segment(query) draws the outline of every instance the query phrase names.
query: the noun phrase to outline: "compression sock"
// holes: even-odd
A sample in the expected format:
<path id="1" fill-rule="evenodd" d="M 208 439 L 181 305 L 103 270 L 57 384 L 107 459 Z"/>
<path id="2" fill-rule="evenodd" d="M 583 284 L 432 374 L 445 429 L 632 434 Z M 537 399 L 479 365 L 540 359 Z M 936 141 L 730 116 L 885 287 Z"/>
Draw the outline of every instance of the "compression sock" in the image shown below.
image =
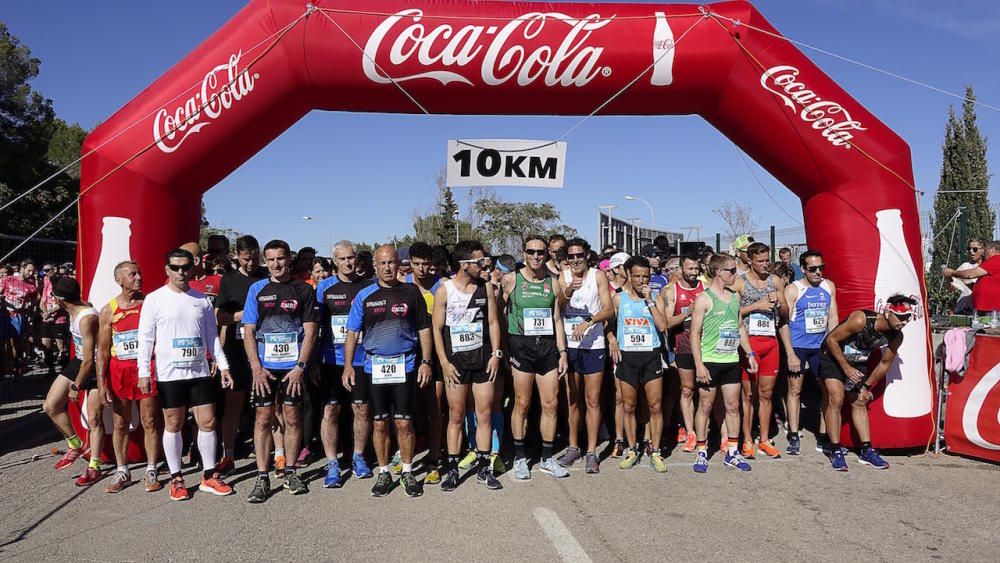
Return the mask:
<path id="1" fill-rule="evenodd" d="M 66 441 L 69 448 L 74 449 L 80 448 L 84 445 L 82 441 L 76 433 L 66 438 Z"/>
<path id="2" fill-rule="evenodd" d="M 216 468 L 217 459 L 216 458 L 216 431 L 207 432 L 203 431 L 199 431 L 197 437 L 198 450 L 201 458 L 203 470 L 206 478 L 211 478 Z"/>
<path id="3" fill-rule="evenodd" d="M 182 470 L 182 452 L 183 442 L 180 432 L 171 432 L 164 430 L 162 440 L 164 452 L 171 475 L 179 475 Z"/>
<path id="4" fill-rule="evenodd" d="M 515 458 L 524 458 L 526 457 L 524 441 L 515 438 L 513 441 L 515 450 Z"/>
<path id="5" fill-rule="evenodd" d="M 552 457 L 554 446 L 553 442 L 549 441 L 542 441 L 542 459 L 545 460 L 549 459 Z"/>

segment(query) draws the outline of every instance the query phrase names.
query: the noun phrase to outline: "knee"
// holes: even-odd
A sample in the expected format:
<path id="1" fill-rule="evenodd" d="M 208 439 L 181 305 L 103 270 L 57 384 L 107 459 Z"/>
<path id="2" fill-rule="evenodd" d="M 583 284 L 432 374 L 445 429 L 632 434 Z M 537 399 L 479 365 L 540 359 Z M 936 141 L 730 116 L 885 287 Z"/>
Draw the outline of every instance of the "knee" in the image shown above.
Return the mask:
<path id="1" fill-rule="evenodd" d="M 301 423 L 302 416 L 301 415 L 302 411 L 300 406 L 297 408 L 288 408 L 284 409 L 284 421 L 286 426 L 293 426 L 298 427 Z"/>
<path id="2" fill-rule="evenodd" d="M 844 395 L 841 393 L 828 393 L 827 402 L 830 409 L 838 410 L 842 408 L 844 399 Z"/>
<path id="3" fill-rule="evenodd" d="M 322 420 L 326 423 L 332 423 L 336 422 L 339 416 L 340 410 L 339 405 L 325 405 L 323 412 L 323 416 Z"/>
<path id="4" fill-rule="evenodd" d="M 662 401 L 658 400 L 656 401 L 651 401 L 647 403 L 647 407 L 650 415 L 653 416 L 660 416 L 662 409 Z"/>
<path id="5" fill-rule="evenodd" d="M 156 419 L 155 414 L 151 412 L 143 413 L 140 416 L 141 423 L 144 429 L 151 430 L 155 428 L 156 424 Z"/>
<path id="6" fill-rule="evenodd" d="M 255 415 L 255 426 L 259 429 L 265 429 L 270 430 L 274 418 L 273 413 L 271 413 L 269 409 L 257 409 Z"/>
<path id="7" fill-rule="evenodd" d="M 769 403 L 772 401 L 773 393 L 773 389 L 760 389 L 758 395 L 760 403 Z"/>
<path id="8" fill-rule="evenodd" d="M 516 396 L 514 404 L 514 409 L 519 415 L 524 416 L 526 415 L 529 409 L 530 405 L 530 398 L 525 396 Z"/>
<path id="9" fill-rule="evenodd" d="M 352 409 L 356 420 L 360 420 L 367 421 L 370 417 L 369 405 L 366 403 L 357 403 L 352 405 Z"/>
<path id="10" fill-rule="evenodd" d="M 681 385 L 681 398 L 685 400 L 692 400 L 694 395 L 694 390 L 693 386 Z"/>
<path id="11" fill-rule="evenodd" d="M 207 432 L 211 432 L 215 430 L 216 426 L 216 420 L 214 415 L 204 417 L 199 421 L 196 422 L 200 431 Z"/>
<path id="12" fill-rule="evenodd" d="M 449 424 L 456 426 L 460 426 L 464 423 L 465 417 L 465 411 L 461 408 L 449 408 Z M 479 418 L 477 415 L 477 419 Z"/>
<path id="13" fill-rule="evenodd" d="M 125 417 L 115 415 L 113 418 L 113 428 L 116 433 L 127 433 L 129 429 L 130 423 L 131 421 L 126 419 Z"/>
<path id="14" fill-rule="evenodd" d="M 622 401 L 622 408 L 624 413 L 630 416 L 635 415 L 635 408 L 636 404 L 635 401 Z"/>
<path id="15" fill-rule="evenodd" d="M 596 413 L 600 408 L 600 399 L 599 395 L 588 395 L 586 398 L 586 405 L 588 410 L 594 410 Z"/>
<path id="16" fill-rule="evenodd" d="M 65 412 L 64 408 L 52 401 L 45 401 L 43 405 L 43 410 L 49 417 Z"/>
<path id="17" fill-rule="evenodd" d="M 379 419 L 375 420 L 373 426 L 374 432 L 378 433 L 383 434 L 388 432 L 388 427 L 389 421 L 386 419 Z"/>
<path id="18" fill-rule="evenodd" d="M 551 415 L 555 415 L 558 407 L 558 397 L 549 397 L 551 398 L 541 399 L 541 407 L 543 414 Z"/>
<path id="19" fill-rule="evenodd" d="M 413 435 L 413 426 L 412 421 L 404 419 L 397 419 L 395 422 L 396 429 L 397 431 L 397 435 L 401 437 L 408 437 Z"/>

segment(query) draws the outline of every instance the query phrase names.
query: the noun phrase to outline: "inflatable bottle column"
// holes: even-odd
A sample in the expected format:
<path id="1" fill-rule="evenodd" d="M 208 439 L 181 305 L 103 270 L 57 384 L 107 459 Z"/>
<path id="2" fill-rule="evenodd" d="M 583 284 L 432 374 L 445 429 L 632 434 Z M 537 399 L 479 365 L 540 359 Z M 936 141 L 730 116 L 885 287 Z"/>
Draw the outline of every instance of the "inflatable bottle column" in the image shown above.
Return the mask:
<path id="1" fill-rule="evenodd" d="M 88 299 L 98 310 L 120 292 L 120 288 L 114 278 L 114 269 L 117 264 L 130 259 L 131 220 L 119 217 L 105 217 L 103 221 L 101 250 L 90 288 Z"/>
<path id="2" fill-rule="evenodd" d="M 903 234 L 903 226 L 900 209 L 884 209 L 875 213 L 880 240 L 879 255 L 874 287 L 875 307 L 879 312 L 884 310 L 887 298 L 896 293 L 914 297 L 920 302 L 914 309 L 913 319 L 903 328 L 904 340 L 898 351 L 898 357 L 890 368 L 885 378 L 886 384 L 881 403 L 882 414 L 889 419 L 878 425 L 896 432 L 917 433 L 930 430 L 929 421 L 933 401 L 931 388 L 928 378 L 928 368 L 926 351 L 927 329 L 919 278 L 912 261 L 910 252 Z M 873 405 L 871 415 L 873 419 L 879 416 L 877 405 Z"/>

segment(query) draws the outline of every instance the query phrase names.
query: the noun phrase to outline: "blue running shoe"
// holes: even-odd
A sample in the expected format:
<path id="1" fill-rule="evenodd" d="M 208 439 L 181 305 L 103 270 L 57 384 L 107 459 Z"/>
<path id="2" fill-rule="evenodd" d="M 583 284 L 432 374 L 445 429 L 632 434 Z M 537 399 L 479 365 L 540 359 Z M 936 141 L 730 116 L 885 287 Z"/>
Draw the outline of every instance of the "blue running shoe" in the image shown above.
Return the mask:
<path id="1" fill-rule="evenodd" d="M 849 471 L 844 454 L 842 450 L 837 450 L 835 451 L 831 451 L 830 458 L 832 470 L 843 472 Z"/>
<path id="2" fill-rule="evenodd" d="M 752 468 L 744 459 L 742 455 L 738 452 L 728 453 L 727 454 L 724 460 L 724 464 L 739 470 L 742 472 L 749 472 Z"/>
<path id="3" fill-rule="evenodd" d="M 352 460 L 352 471 L 355 478 L 360 479 L 364 479 L 371 478 L 373 475 L 372 471 L 366 463 L 363 457 L 356 453 L 355 453 Z"/>
<path id="4" fill-rule="evenodd" d="M 862 449 L 859 458 L 859 462 L 864 465 L 868 465 L 873 467 L 876 469 L 888 469 L 890 464 L 882 458 L 874 448 L 869 447 Z"/>
<path id="5" fill-rule="evenodd" d="M 801 441 L 800 436 L 796 433 L 790 433 L 788 436 L 788 445 L 786 451 L 787 454 L 792 455 L 799 455 L 801 446 Z"/>
<path id="6" fill-rule="evenodd" d="M 340 488 L 342 485 L 341 472 L 338 460 L 328 461 L 327 468 L 327 472 L 323 482 L 324 488 Z"/>
<path id="7" fill-rule="evenodd" d="M 707 456 L 707 452 L 704 450 L 698 450 L 696 460 L 693 466 L 694 472 L 699 473 L 707 473 L 709 465 Z"/>

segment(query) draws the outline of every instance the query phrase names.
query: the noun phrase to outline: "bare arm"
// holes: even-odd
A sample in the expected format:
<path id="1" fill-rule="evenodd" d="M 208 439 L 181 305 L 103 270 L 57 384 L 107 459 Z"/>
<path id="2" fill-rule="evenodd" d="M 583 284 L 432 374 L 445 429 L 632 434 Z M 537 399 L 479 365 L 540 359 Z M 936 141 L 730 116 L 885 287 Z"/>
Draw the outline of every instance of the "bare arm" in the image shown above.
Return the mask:
<path id="1" fill-rule="evenodd" d="M 861 311 L 854 311 L 844 322 L 836 326 L 827 336 L 825 342 L 827 346 L 827 351 L 830 355 L 840 366 L 845 372 L 849 370 L 853 369 L 847 361 L 844 355 L 841 347 L 841 343 L 847 340 L 864 329 L 866 321 L 865 314 Z"/>
<path id="2" fill-rule="evenodd" d="M 107 381 L 106 376 L 111 354 L 110 353 L 112 342 L 111 317 L 111 306 L 105 305 L 100 312 L 97 342 L 96 359 L 95 372 L 99 382 Z"/>
<path id="3" fill-rule="evenodd" d="M 447 296 L 447 292 L 444 284 L 441 284 L 435 292 L 434 304 L 432 314 L 432 334 L 439 361 L 442 367 L 450 365 L 445 352 L 443 330 L 445 322 Z M 488 289 L 488 300 L 492 301 L 492 296 Z M 491 339 L 493 335 L 491 326 Z M 496 320 L 491 317 L 490 321 Z"/>
<path id="4" fill-rule="evenodd" d="M 606 321 L 610 319 L 613 313 L 613 303 L 606 274 L 598 270 L 595 274 L 595 281 L 598 287 L 601 304 L 601 309 L 598 313 L 594 315 L 592 320 L 594 324 Z"/>
<path id="5" fill-rule="evenodd" d="M 676 294 L 677 296 L 676 284 L 672 284 L 659 294 L 659 298 L 664 301 L 664 311 L 667 317 L 667 329 L 672 329 L 683 325 L 686 319 L 691 317 L 691 312 L 690 307 L 687 313 L 681 313 L 675 316 L 673 313 L 676 307 Z"/>
<path id="6" fill-rule="evenodd" d="M 711 299 L 702 292 L 696 299 L 692 307 L 691 318 L 690 341 L 692 355 L 696 366 L 703 366 L 701 346 L 702 330 L 705 315 L 708 311 L 711 304 Z"/>
<path id="7" fill-rule="evenodd" d="M 97 315 L 90 315 L 80 321 L 80 329 L 83 342 L 83 357 L 81 360 L 81 365 L 75 382 L 78 388 L 82 387 L 94 372 L 95 362 L 94 352 L 98 338 L 99 326 L 99 320 Z M 99 386 L 104 382 L 98 381 Z"/>
<path id="8" fill-rule="evenodd" d="M 904 337 L 902 331 L 898 331 L 897 336 L 890 341 L 887 347 L 883 352 L 880 361 L 872 371 L 865 382 L 868 387 L 873 386 L 883 379 L 898 354 L 898 349 L 902 342 Z"/>

